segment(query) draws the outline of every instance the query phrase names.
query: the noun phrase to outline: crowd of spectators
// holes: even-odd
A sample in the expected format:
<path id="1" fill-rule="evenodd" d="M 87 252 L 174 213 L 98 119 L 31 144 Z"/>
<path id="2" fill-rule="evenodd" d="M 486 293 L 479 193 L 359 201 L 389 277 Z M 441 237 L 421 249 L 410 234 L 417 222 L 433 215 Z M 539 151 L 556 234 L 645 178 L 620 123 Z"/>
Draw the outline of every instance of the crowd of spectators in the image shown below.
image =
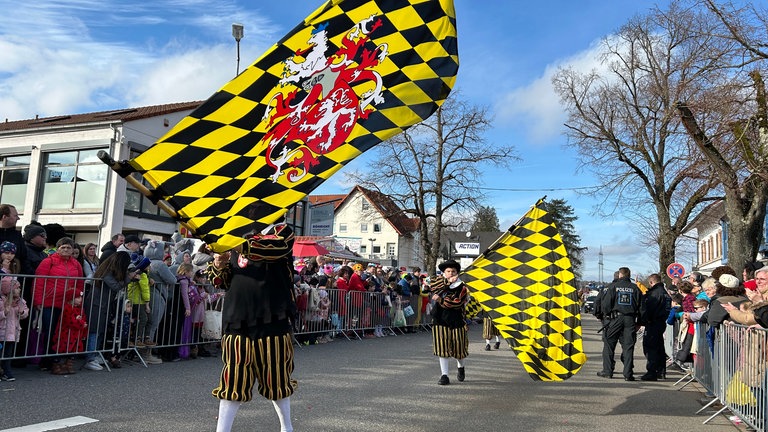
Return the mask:
<path id="1" fill-rule="evenodd" d="M 117 368 L 135 351 L 147 365 L 210 356 L 214 348 L 206 348 L 200 337 L 204 312 L 225 295 L 212 289 L 203 271 L 216 255 L 203 243 L 196 248 L 194 242 L 174 234 L 169 242 L 142 239 L 134 234 L 116 233 L 101 247 L 93 243 L 77 244 L 60 224 L 42 225 L 34 221 L 21 230 L 17 228 L 18 214 L 13 206 L 4 204 L 0 206 L 0 272 L 5 274 L 0 299 L 0 376 L 9 381 L 14 380 L 11 366 L 32 367 L 58 375 L 76 373 L 76 360 L 84 370 L 100 371 L 106 367 Z M 402 332 L 417 332 L 430 305 L 426 291 L 426 276 L 419 268 L 391 267 L 374 263 L 332 262 L 322 256 L 298 258 L 295 262 L 295 295 L 298 312 L 293 321 L 297 340 L 304 344 L 327 343 L 339 337 L 383 337 L 391 334 L 394 325 Z"/>

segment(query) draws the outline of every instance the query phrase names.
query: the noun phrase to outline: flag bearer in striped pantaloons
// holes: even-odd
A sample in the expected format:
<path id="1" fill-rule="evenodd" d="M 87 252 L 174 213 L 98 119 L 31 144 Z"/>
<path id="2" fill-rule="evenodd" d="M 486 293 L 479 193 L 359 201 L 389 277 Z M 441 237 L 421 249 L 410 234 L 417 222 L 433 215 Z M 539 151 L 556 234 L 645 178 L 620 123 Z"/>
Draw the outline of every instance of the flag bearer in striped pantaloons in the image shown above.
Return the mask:
<path id="1" fill-rule="evenodd" d="M 213 390 L 213 395 L 220 400 L 217 432 L 229 432 L 240 405 L 251 400 L 254 382 L 258 381 L 258 393 L 273 403 L 281 424 L 281 431 L 293 431 L 290 415 L 290 398 L 297 386 L 297 382 L 291 377 L 294 367 L 294 354 L 291 335 L 291 318 L 297 313 L 293 294 L 292 253 L 294 234 L 286 224 L 271 225 L 260 233 L 252 236 L 243 244 L 241 253 L 233 252 L 216 256 L 208 268 L 208 276 L 214 285 L 227 290 L 222 310 L 222 357 L 223 365 L 219 386 Z"/>
<path id="2" fill-rule="evenodd" d="M 464 358 L 468 356 L 468 342 L 466 322 L 464 316 L 464 307 L 468 299 L 468 288 L 458 277 L 460 266 L 455 260 L 449 260 L 438 265 L 443 275 L 434 278 L 430 284 L 430 290 L 434 306 L 432 310 L 433 320 L 432 334 L 434 355 L 438 356 L 441 370 L 441 376 L 438 382 L 439 386 L 451 384 L 448 375 L 450 367 L 450 358 L 456 358 L 458 368 L 457 379 L 464 382 L 465 376 Z"/>

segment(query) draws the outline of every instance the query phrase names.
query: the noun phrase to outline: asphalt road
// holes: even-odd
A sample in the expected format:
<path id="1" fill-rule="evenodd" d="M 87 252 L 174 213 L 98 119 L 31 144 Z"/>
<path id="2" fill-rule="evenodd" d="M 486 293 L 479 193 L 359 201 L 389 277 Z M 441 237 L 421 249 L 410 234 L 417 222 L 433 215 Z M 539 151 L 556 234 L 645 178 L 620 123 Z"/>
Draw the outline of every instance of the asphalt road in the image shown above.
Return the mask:
<path id="1" fill-rule="evenodd" d="M 470 355 L 466 361 L 467 381 L 458 383 L 453 372 L 451 385 L 438 387 L 439 365 L 431 353 L 430 336 L 427 332 L 359 341 L 338 341 L 321 345 L 297 347 L 295 376 L 300 387 L 292 399 L 292 418 L 295 431 L 473 431 L 657 431 L 704 430 L 711 432 L 739 430 L 722 414 L 703 427 L 702 422 L 710 415 L 694 414 L 702 405 L 703 391 L 693 384 L 681 390 L 673 386 L 676 379 L 650 383 L 598 378 L 601 344 L 596 320 L 588 315 L 584 321 L 584 339 L 588 362 L 577 375 L 562 383 L 533 382 L 505 342 L 500 350 L 484 351 L 480 325 L 470 326 Z M 82 371 L 71 376 L 54 376 L 31 368 L 14 370 L 18 381 L 0 383 L 0 430 L 26 431 L 45 430 L 20 427 L 80 416 L 96 421 L 72 427 L 66 431 L 138 432 L 143 431 L 214 431 L 218 402 L 209 394 L 217 381 L 221 362 L 215 357 L 156 365 L 127 365 L 111 372 Z M 233 426 L 236 431 L 279 431 L 279 423 L 270 403 L 260 398 L 242 406 Z M 642 350 L 638 345 L 635 364 L 637 377 L 645 371 Z"/>

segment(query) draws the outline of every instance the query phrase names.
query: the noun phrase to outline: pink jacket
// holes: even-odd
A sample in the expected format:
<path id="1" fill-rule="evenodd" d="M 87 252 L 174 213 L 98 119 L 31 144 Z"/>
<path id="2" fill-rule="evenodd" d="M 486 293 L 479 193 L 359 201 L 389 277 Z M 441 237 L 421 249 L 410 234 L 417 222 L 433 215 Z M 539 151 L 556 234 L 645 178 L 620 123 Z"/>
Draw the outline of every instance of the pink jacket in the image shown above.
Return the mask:
<path id="1" fill-rule="evenodd" d="M 29 314 L 29 309 L 24 299 L 19 299 L 12 304 L 7 314 L 5 310 L 5 303 L 8 299 L 4 296 L 0 298 L 0 341 L 14 342 L 18 342 L 20 338 L 20 333 L 21 329 L 20 320 L 27 318 Z"/>
<path id="2" fill-rule="evenodd" d="M 84 277 L 82 268 L 78 261 L 73 258 L 64 259 L 59 254 L 54 253 L 42 261 L 37 268 L 33 297 L 33 306 L 63 308 L 65 290 L 72 287 L 82 292 L 84 288 L 84 279 L 63 279 L 60 277 L 69 278 L 80 278 Z"/>

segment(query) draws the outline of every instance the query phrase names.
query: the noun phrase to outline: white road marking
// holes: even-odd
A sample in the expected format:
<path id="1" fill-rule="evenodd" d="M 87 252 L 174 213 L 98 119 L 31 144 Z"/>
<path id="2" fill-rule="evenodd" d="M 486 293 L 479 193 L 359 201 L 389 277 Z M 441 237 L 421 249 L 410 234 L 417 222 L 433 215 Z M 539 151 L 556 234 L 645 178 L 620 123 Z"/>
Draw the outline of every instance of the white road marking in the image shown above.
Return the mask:
<path id="1" fill-rule="evenodd" d="M 74 426 L 91 423 L 98 422 L 98 420 L 82 416 L 77 416 L 68 418 L 30 425 L 15 428 L 0 430 L 0 432 L 41 432 L 62 429 Z"/>

